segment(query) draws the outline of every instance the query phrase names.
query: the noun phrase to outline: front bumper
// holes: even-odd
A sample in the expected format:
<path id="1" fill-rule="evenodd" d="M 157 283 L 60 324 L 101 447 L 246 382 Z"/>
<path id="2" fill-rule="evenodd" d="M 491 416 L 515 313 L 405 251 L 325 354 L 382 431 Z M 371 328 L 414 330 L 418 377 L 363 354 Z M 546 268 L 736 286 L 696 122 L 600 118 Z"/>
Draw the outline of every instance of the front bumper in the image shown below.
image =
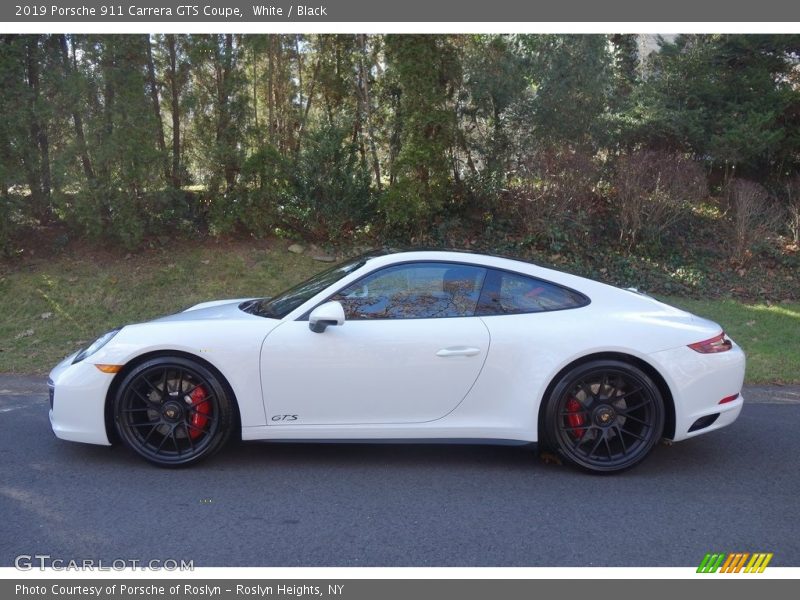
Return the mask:
<path id="1" fill-rule="evenodd" d="M 741 393 L 745 372 L 745 354 L 735 343 L 730 351 L 716 354 L 700 354 L 687 347 L 676 348 L 649 355 L 664 376 L 672 392 L 675 409 L 675 430 L 672 439 L 678 441 L 713 431 L 732 424 L 740 414 L 744 400 Z M 719 401 L 735 394 L 739 394 L 735 400 L 719 405 Z"/>
<path id="2" fill-rule="evenodd" d="M 52 430 L 57 437 L 64 440 L 104 445 L 110 445 L 105 424 L 105 399 L 114 376 L 100 372 L 93 364 L 83 361 L 72 365 L 75 353 L 62 361 L 51 371 L 48 383 L 51 389 L 51 405 L 49 417 Z"/>

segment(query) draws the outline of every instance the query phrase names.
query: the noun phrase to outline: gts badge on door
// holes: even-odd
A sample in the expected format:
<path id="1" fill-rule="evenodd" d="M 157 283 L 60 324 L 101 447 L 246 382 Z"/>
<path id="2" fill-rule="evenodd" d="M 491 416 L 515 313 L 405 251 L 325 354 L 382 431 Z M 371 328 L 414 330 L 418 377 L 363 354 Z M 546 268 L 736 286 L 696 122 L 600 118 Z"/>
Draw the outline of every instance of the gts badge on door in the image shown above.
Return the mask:
<path id="1" fill-rule="evenodd" d="M 298 419 L 298 415 L 291 415 L 286 414 L 282 415 L 275 415 L 271 417 L 271 421 L 276 422 L 284 422 L 295 421 Z"/>

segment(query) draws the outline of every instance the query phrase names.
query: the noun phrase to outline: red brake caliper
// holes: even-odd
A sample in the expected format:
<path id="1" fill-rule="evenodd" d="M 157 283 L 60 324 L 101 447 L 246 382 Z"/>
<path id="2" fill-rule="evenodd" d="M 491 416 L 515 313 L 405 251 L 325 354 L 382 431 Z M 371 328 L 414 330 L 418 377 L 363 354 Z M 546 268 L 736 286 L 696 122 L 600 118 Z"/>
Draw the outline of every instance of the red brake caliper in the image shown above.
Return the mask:
<path id="1" fill-rule="evenodd" d="M 189 430 L 189 434 L 192 439 L 196 439 L 204 433 L 203 430 L 208 421 L 207 416 L 211 413 L 210 402 L 204 402 L 207 396 L 203 386 L 197 386 L 190 395 L 191 403 L 195 410 L 192 413 L 190 422 L 193 427 Z"/>
<path id="2" fill-rule="evenodd" d="M 571 428 L 576 428 L 584 426 L 586 421 L 585 417 L 581 413 L 583 408 L 576 398 L 569 398 L 566 404 L 566 412 L 571 413 L 566 416 L 568 424 Z M 570 431 L 575 437 L 580 438 L 584 435 L 586 429 L 574 429 Z"/>

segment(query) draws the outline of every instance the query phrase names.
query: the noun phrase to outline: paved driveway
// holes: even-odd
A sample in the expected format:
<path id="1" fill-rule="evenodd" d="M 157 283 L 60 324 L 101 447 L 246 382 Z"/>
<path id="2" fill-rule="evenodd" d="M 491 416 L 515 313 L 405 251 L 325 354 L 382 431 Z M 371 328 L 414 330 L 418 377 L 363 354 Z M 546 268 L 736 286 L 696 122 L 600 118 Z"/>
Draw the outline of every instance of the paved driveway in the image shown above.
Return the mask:
<path id="1" fill-rule="evenodd" d="M 761 387 L 744 390 L 748 401 L 739 420 L 730 428 L 673 446 L 659 446 L 644 464 L 619 476 L 593 476 L 539 460 L 529 449 L 516 447 L 408 445 L 317 445 L 250 443 L 229 447 L 210 461 L 190 469 L 170 471 L 149 466 L 121 447 L 108 448 L 69 443 L 55 439 L 48 426 L 46 390 L 42 379 L 0 375 L 0 565 L 11 565 L 18 554 L 44 553 L 61 559 L 193 559 L 196 566 L 472 566 L 682 566 L 697 565 L 707 551 L 774 551 L 773 565 L 800 566 L 800 526 L 796 523 L 800 494 L 800 388 Z"/>

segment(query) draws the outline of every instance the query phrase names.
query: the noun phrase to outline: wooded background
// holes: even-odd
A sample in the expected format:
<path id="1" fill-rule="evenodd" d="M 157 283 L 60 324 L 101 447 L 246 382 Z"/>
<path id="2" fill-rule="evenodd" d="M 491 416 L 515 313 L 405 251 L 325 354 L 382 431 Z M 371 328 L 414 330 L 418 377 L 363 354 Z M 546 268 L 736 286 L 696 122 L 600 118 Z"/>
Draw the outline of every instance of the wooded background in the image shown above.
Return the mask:
<path id="1" fill-rule="evenodd" d="M 0 247 L 12 256 L 28 234 L 49 230 L 56 245 L 80 238 L 134 249 L 150 239 L 192 238 L 198 236 L 284 236 L 336 245 L 374 240 L 496 248 L 533 246 L 557 253 L 590 244 L 648 253 L 690 234 L 703 241 L 702 223 L 722 222 L 720 255 L 744 265 L 766 245 L 797 248 L 800 231 L 800 35 L 680 35 L 648 55 L 633 35 L 2 35 L 0 58 Z"/>

